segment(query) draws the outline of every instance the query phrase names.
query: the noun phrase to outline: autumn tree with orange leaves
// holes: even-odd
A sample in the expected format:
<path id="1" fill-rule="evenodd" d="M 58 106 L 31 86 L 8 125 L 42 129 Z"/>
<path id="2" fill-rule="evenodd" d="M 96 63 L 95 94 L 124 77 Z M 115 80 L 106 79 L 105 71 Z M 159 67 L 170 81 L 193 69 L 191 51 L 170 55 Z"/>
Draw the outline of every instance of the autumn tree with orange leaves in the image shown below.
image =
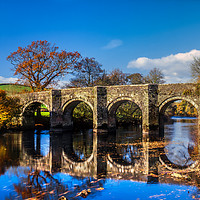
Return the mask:
<path id="1" fill-rule="evenodd" d="M 2 90 L 0 90 L 0 130 L 10 128 L 19 125 L 19 118 L 21 111 L 21 107 L 19 101 L 19 99 L 15 97 L 11 97 L 7 96 L 6 92 Z"/>
<path id="2" fill-rule="evenodd" d="M 18 46 L 18 50 L 10 54 L 7 58 L 11 63 L 14 67 L 14 75 L 18 76 L 20 82 L 22 82 L 31 87 L 32 91 L 41 91 L 48 87 L 56 84 L 56 80 L 61 77 L 73 71 L 74 69 L 79 68 L 79 58 L 82 56 L 77 52 L 67 52 L 63 50 L 59 52 L 57 47 L 46 41 L 38 41 L 34 41 L 26 47 L 23 48 Z"/>

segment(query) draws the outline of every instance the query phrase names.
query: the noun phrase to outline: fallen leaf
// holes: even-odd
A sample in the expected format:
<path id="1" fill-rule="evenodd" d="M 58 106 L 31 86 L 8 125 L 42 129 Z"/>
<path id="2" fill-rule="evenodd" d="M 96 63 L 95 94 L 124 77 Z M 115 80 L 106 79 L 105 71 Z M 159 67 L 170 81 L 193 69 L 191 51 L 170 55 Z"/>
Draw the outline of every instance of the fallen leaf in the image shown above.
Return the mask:
<path id="1" fill-rule="evenodd" d="M 177 173 L 174 173 L 170 175 L 173 177 L 180 178 L 182 177 L 182 175 Z"/>
<path id="2" fill-rule="evenodd" d="M 105 189 L 101 187 L 100 188 L 96 188 L 96 190 L 100 191 Z"/>
<path id="3" fill-rule="evenodd" d="M 59 195 L 59 196 L 64 195 L 70 192 L 68 191 L 65 192 L 60 194 Z"/>

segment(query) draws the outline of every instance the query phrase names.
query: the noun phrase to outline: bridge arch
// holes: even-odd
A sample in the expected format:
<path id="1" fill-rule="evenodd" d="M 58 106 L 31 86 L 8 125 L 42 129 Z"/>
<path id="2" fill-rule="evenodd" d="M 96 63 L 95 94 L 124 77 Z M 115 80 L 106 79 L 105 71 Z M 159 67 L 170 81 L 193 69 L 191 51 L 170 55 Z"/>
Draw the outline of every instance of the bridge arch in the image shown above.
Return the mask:
<path id="1" fill-rule="evenodd" d="M 75 108 L 79 103 L 83 102 L 90 106 L 90 107 L 93 111 L 93 105 L 89 102 L 82 99 L 72 99 L 64 103 L 62 107 L 62 111 L 64 112 L 66 108 L 72 109 L 72 111 L 74 107 Z"/>
<path id="2" fill-rule="evenodd" d="M 23 152 L 22 160 L 20 162 L 20 166 L 24 166 L 25 167 L 30 166 L 36 169 L 38 169 L 42 171 L 50 171 L 51 173 L 52 165 L 51 167 L 52 159 L 52 154 L 50 151 L 47 156 L 41 157 L 35 157 L 31 156 L 25 152 Z"/>
<path id="3" fill-rule="evenodd" d="M 175 96 L 177 97 L 172 97 L 168 98 L 162 102 L 159 106 L 159 113 L 164 113 L 167 107 L 173 102 L 179 100 L 184 100 L 188 102 L 194 106 L 197 110 L 198 114 L 199 112 L 199 106 L 192 100 L 186 97 L 180 96 Z"/>
<path id="4" fill-rule="evenodd" d="M 173 96 L 175 97 L 170 97 L 164 100 L 159 106 L 159 119 L 160 133 L 163 137 L 164 135 L 164 115 L 165 111 L 169 105 L 175 101 L 180 100 L 184 100 L 186 101 L 196 108 L 198 116 L 198 125 L 199 123 L 199 107 L 197 103 L 194 100 L 187 97 L 179 96 Z M 173 171 L 177 171 L 177 169 L 182 170 L 189 170 L 194 168 L 198 166 L 199 162 L 198 160 L 194 160 L 193 163 L 191 163 L 187 165 L 182 165 L 174 163 L 168 158 L 167 154 L 164 150 L 164 148 L 162 149 L 160 149 L 160 153 L 159 160 L 162 165 L 163 166 L 167 169 Z M 189 146 L 188 149 L 189 151 Z M 173 150 L 174 152 L 174 149 Z"/>
<path id="5" fill-rule="evenodd" d="M 112 158 L 109 153 L 106 158 L 107 162 L 107 168 L 108 168 L 107 170 L 112 172 L 113 174 L 114 172 L 118 174 L 118 173 L 123 174 L 131 173 L 133 176 L 133 174 L 137 174 L 141 172 L 141 169 L 145 169 L 145 167 L 144 166 L 148 164 L 146 163 L 145 163 L 144 159 L 140 158 L 141 159 L 136 160 L 135 164 L 122 164 L 118 163 L 112 159 Z M 148 173 L 146 169 L 144 172 L 146 174 Z"/>
<path id="6" fill-rule="evenodd" d="M 64 128 L 69 127 L 67 128 L 72 127 L 73 127 L 73 112 L 76 106 L 81 103 L 86 103 L 84 104 L 88 105 L 92 112 L 93 114 L 93 105 L 89 102 L 82 99 L 73 99 L 68 101 L 62 106 L 63 120 L 63 126 Z"/>
<path id="7" fill-rule="evenodd" d="M 116 112 L 120 105 L 124 103 L 131 102 L 135 104 L 141 112 L 141 117 L 143 113 L 142 111 L 142 107 L 139 102 L 134 101 L 134 99 L 130 97 L 120 97 L 118 98 L 117 98 L 108 104 L 107 108 L 108 112 L 108 121 L 109 127 L 113 127 L 112 128 L 116 127 Z"/>
<path id="8" fill-rule="evenodd" d="M 26 103 L 25 104 L 22 109 L 21 115 L 21 119 L 22 127 L 26 129 L 31 129 L 35 128 L 36 119 L 35 118 L 35 112 L 37 108 L 41 105 L 44 105 L 49 112 L 50 112 L 50 106 L 44 102 L 39 100 L 33 100 Z M 39 123 L 39 125 L 42 121 L 43 126 L 49 126 L 50 124 L 49 119 L 45 120 L 43 119 L 41 120 L 40 118 Z M 41 119 L 41 114 L 40 117 Z M 40 114 L 40 111 L 39 112 Z"/>
<path id="9" fill-rule="evenodd" d="M 95 172 L 97 168 L 93 152 L 92 154 L 88 159 L 82 162 L 77 162 L 73 161 L 67 157 L 63 151 L 61 155 L 61 160 L 62 172 L 68 173 L 72 175 L 81 176 L 94 176 Z"/>
<path id="10" fill-rule="evenodd" d="M 28 107 L 32 104 L 39 103 L 45 105 L 48 110 L 50 111 L 50 106 L 45 103 L 45 102 L 38 100 L 33 100 L 28 102 L 23 106 L 21 115 L 23 115 L 23 114 L 27 108 Z"/>
<path id="11" fill-rule="evenodd" d="M 94 156 L 93 151 L 92 153 L 89 157 L 84 160 L 77 161 L 73 159 L 70 158 L 64 151 L 63 149 L 62 154 L 62 156 L 65 161 L 66 162 L 72 165 L 76 165 L 75 166 L 79 164 L 81 165 L 81 163 L 83 163 L 87 164 L 91 162 Z"/>
<path id="12" fill-rule="evenodd" d="M 200 122 L 200 114 L 199 107 L 197 103 L 191 99 L 186 97 L 180 96 L 173 96 L 175 97 L 170 97 L 166 99 L 161 103 L 160 102 L 159 109 L 159 132 L 161 136 L 164 136 L 164 114 L 168 106 L 172 103 L 179 100 L 184 100 L 188 102 L 193 106 L 195 107 L 193 108 L 196 108 L 198 116 L 198 126 Z"/>
<path id="13" fill-rule="evenodd" d="M 167 169 L 171 171 L 176 171 L 178 170 L 176 169 L 185 171 L 187 168 L 188 170 L 196 168 L 199 164 L 199 161 L 198 160 L 194 161 L 195 162 L 189 165 L 185 166 L 183 166 L 177 165 L 173 163 L 167 158 L 166 154 L 162 151 L 160 154 L 159 159 L 160 162 L 162 166 L 163 166 Z"/>

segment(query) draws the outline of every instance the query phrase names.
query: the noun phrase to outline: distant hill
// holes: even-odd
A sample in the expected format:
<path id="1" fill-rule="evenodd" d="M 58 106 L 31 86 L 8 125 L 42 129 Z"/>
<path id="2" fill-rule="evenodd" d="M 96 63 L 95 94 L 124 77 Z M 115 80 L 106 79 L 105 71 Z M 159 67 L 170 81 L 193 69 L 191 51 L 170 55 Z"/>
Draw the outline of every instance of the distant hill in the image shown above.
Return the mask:
<path id="1" fill-rule="evenodd" d="M 1 90 L 5 90 L 7 93 L 11 95 L 12 94 L 17 94 L 26 92 L 30 92 L 31 91 L 30 87 L 22 85 L 9 83 L 3 83 L 1 84 L 0 82 L 0 88 Z"/>

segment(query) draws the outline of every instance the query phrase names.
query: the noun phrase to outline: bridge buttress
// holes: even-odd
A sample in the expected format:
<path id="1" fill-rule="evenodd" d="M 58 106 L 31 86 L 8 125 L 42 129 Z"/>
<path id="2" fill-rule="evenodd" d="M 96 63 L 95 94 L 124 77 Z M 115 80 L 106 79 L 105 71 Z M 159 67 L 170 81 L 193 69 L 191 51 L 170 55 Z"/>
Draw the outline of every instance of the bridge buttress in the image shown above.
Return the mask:
<path id="1" fill-rule="evenodd" d="M 147 117 L 148 117 L 146 125 L 146 126 L 142 128 L 145 129 L 150 130 L 148 131 L 154 130 L 158 131 L 159 127 L 159 115 L 158 98 L 158 85 L 154 85 L 150 84 L 149 86 L 148 84 L 148 102 L 147 104 L 148 108 Z"/>
<path id="2" fill-rule="evenodd" d="M 62 99 L 61 90 L 52 90 L 51 93 L 51 103 L 50 120 L 50 124 L 51 128 L 61 128 L 63 125 L 63 120 L 62 105 L 61 106 Z"/>
<path id="3" fill-rule="evenodd" d="M 94 129 L 101 128 L 103 129 L 108 127 L 108 119 L 107 102 L 107 88 L 105 87 L 101 87 L 98 86 L 94 87 L 95 92 L 94 95 L 94 101 L 93 118 L 93 127 Z"/>

